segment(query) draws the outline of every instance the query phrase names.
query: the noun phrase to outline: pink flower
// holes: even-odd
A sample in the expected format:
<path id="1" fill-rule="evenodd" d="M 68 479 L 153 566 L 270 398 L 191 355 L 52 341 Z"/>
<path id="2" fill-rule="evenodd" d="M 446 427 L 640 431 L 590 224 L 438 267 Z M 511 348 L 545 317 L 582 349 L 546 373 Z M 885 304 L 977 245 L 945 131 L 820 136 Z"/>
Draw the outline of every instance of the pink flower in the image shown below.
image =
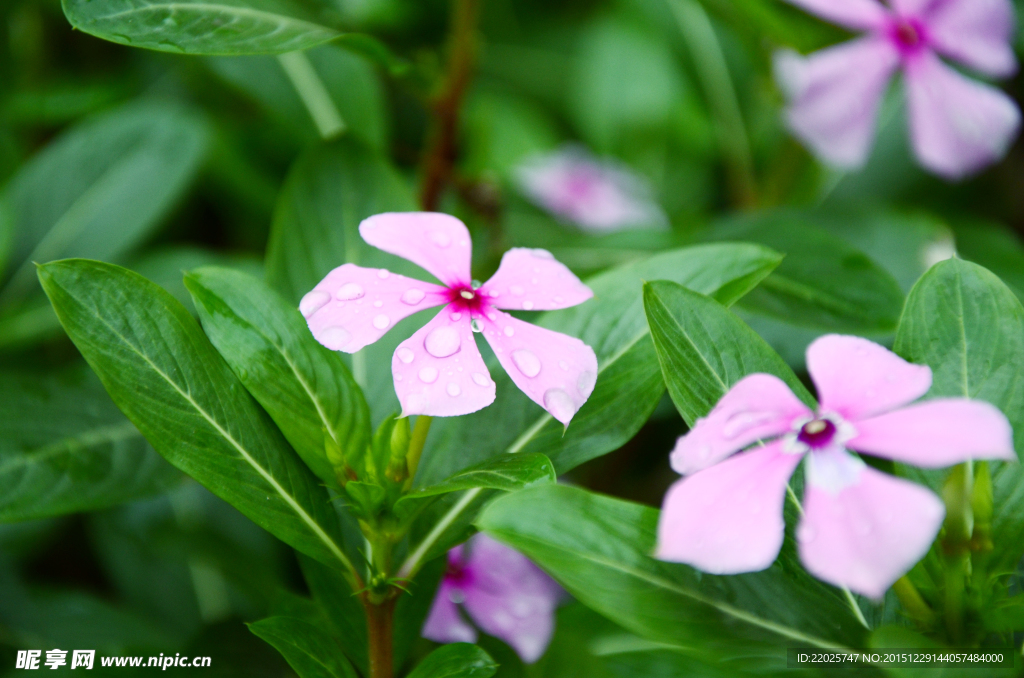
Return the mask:
<path id="1" fill-rule="evenodd" d="M 893 72 L 902 67 L 906 84 L 912 145 L 921 164 L 931 171 L 954 180 L 975 171 L 1002 157 L 1020 127 L 1020 112 L 1016 104 L 1000 90 L 965 77 L 942 62 L 940 55 L 990 77 L 1007 77 L 1015 72 L 1017 64 L 1010 42 L 1014 21 L 1011 0 L 890 0 L 891 9 L 874 0 L 788 0 L 814 14 L 852 30 L 867 31 L 861 38 L 820 51 L 805 58 L 787 51 L 777 57 L 777 77 L 792 103 L 787 115 L 790 127 L 826 162 L 846 169 L 862 166 L 868 157 L 880 102 Z"/>
<path id="2" fill-rule="evenodd" d="M 756 373 L 737 382 L 708 415 L 678 441 L 671 458 L 674 470 L 687 476 L 674 484 L 666 495 L 659 527 L 657 558 L 685 563 L 718 575 L 763 570 L 772 564 L 784 539 L 783 507 L 788 481 L 801 459 L 806 458 L 803 514 L 797 530 L 798 552 L 807 569 L 818 578 L 877 599 L 924 555 L 937 534 L 944 516 L 944 505 L 930 490 L 873 469 L 846 449 L 928 468 L 942 467 L 976 458 L 1015 459 L 1010 424 L 1000 411 L 988 403 L 961 398 L 935 399 L 908 406 L 931 388 L 930 368 L 909 363 L 877 344 L 858 337 L 831 335 L 817 339 L 807 350 L 807 365 L 822 403 L 816 413 L 803 404 L 778 377 Z M 770 437 L 775 441 L 734 454 L 753 443 Z"/>
<path id="3" fill-rule="evenodd" d="M 577 305 L 592 297 L 592 291 L 546 250 L 518 248 L 506 252 L 495 275 L 483 285 L 474 284 L 470 276 L 471 243 L 468 229 L 457 218 L 439 213 L 385 213 L 368 218 L 360 224 L 360 234 L 367 243 L 418 264 L 442 282 L 441 286 L 376 269 L 347 264 L 335 269 L 300 301 L 300 309 L 316 339 L 329 349 L 352 353 L 379 339 L 400 320 L 423 309 L 444 305 L 441 312 L 397 348 L 392 359 L 393 382 L 405 415 L 457 416 L 474 412 L 492 403 L 496 389 L 473 338 L 476 331 L 483 334 L 512 380 L 523 392 L 566 426 L 592 392 L 598 371 L 595 352 L 580 340 L 518 320 L 501 310 L 553 310 Z"/>
<path id="4" fill-rule="evenodd" d="M 554 631 L 554 612 L 563 594 L 561 588 L 525 556 L 483 534 L 477 534 L 467 545 L 454 548 L 448 554 L 448 567 L 422 631 L 424 637 L 441 643 L 477 641 L 477 631 L 459 615 L 457 605 L 462 604 L 473 621 L 486 633 L 502 639 L 515 649 L 524 662 L 532 663 L 543 655 Z"/>
<path id="5" fill-rule="evenodd" d="M 524 193 L 534 202 L 555 215 L 592 232 L 610 232 L 633 227 L 667 227 L 667 218 L 660 208 L 650 197 L 650 188 L 641 178 L 616 163 L 599 161 L 582 147 L 571 145 L 548 154 L 534 157 L 518 169 L 517 178 Z"/>

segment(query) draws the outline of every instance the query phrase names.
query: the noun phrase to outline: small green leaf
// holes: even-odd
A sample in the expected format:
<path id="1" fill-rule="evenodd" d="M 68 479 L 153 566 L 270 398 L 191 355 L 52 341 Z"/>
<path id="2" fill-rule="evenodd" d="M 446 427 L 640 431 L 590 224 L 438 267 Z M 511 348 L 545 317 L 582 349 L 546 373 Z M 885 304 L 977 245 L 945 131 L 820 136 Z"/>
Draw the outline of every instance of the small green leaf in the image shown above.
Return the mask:
<path id="1" fill-rule="evenodd" d="M 284 657 L 300 678 L 357 678 L 355 670 L 342 653 L 337 641 L 321 627 L 303 619 L 286 616 L 273 616 L 247 625 L 250 631 L 276 648 Z"/>
<path id="2" fill-rule="evenodd" d="M 489 678 L 494 675 L 498 668 L 498 664 L 480 647 L 467 643 L 451 643 L 443 646 L 435 650 L 429 655 L 409 674 L 407 678 Z"/>
<path id="3" fill-rule="evenodd" d="M 367 627 L 364 609 L 358 597 L 346 579 L 340 575 L 336 568 L 330 567 L 316 560 L 300 555 L 299 562 L 307 585 L 318 605 L 332 624 L 337 637 L 343 639 L 342 650 L 359 672 L 364 676 L 368 674 L 367 635 Z"/>

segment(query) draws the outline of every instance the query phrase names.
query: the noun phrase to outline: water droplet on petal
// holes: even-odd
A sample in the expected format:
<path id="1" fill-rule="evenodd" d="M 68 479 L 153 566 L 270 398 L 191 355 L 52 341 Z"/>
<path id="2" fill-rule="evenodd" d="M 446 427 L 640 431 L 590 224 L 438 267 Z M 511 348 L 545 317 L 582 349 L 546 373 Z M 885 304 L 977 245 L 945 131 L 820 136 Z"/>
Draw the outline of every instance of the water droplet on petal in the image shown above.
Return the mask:
<path id="1" fill-rule="evenodd" d="M 375 317 L 373 321 L 373 326 L 378 329 L 382 330 L 387 328 L 391 323 L 390 319 L 387 315 L 381 314 Z"/>
<path id="2" fill-rule="evenodd" d="M 448 395 L 452 397 L 458 397 L 461 393 L 461 389 L 458 384 L 453 382 L 449 382 L 446 387 L 446 391 Z"/>
<path id="3" fill-rule="evenodd" d="M 373 302 L 373 306 L 376 308 L 378 308 L 382 307 L 383 303 L 382 301 L 378 300 Z"/>
<path id="4" fill-rule="evenodd" d="M 589 397 L 593 390 L 596 382 L 596 373 L 589 371 L 582 371 L 577 380 L 577 388 L 581 396 L 585 398 Z"/>
<path id="5" fill-rule="evenodd" d="M 575 405 L 571 397 L 564 390 L 557 388 L 553 388 L 547 390 L 544 394 L 543 399 L 544 407 L 557 419 L 564 422 L 572 417 L 576 411 Z"/>
<path id="6" fill-rule="evenodd" d="M 441 327 L 435 329 L 428 334 L 424 341 L 424 346 L 428 353 L 437 358 L 444 358 L 452 355 L 459 351 L 461 344 L 461 340 L 458 331 L 451 327 Z"/>
<path id="7" fill-rule="evenodd" d="M 438 377 L 438 370 L 433 367 L 424 367 L 419 372 L 418 376 L 421 381 L 428 384 L 433 383 Z"/>
<path id="8" fill-rule="evenodd" d="M 390 272 L 386 269 L 379 269 L 377 273 L 378 278 L 382 279 L 386 279 L 390 276 Z"/>
<path id="9" fill-rule="evenodd" d="M 514 335 L 514 328 L 510 325 L 506 325 L 503 331 L 506 337 L 511 337 Z"/>
<path id="10" fill-rule="evenodd" d="M 534 303 L 530 301 L 524 301 L 522 305 L 523 309 L 528 311 L 533 309 L 534 307 Z"/>
<path id="11" fill-rule="evenodd" d="M 816 536 L 816 531 L 811 527 L 807 525 L 800 525 L 797 530 L 796 535 L 798 540 L 804 543 L 808 543 L 814 540 Z"/>
<path id="12" fill-rule="evenodd" d="M 414 359 L 415 356 L 412 350 L 407 347 L 400 347 L 396 352 L 397 357 L 404 363 L 407 364 L 411 363 Z"/>
<path id="13" fill-rule="evenodd" d="M 478 385 L 482 387 L 489 385 L 489 378 L 485 375 L 478 372 L 473 372 L 472 377 L 473 381 Z"/>
<path id="14" fill-rule="evenodd" d="M 346 283 L 339 288 L 335 295 L 338 300 L 351 300 L 361 298 L 365 293 L 363 287 L 356 283 Z"/>
<path id="15" fill-rule="evenodd" d="M 449 315 L 450 319 L 455 322 L 460 321 L 462 316 L 461 312 L 454 312 Z"/>
<path id="16" fill-rule="evenodd" d="M 403 404 L 403 413 L 407 415 L 410 414 L 420 414 L 426 412 L 429 406 L 429 397 L 424 393 L 413 393 L 408 396 Z"/>
<path id="17" fill-rule="evenodd" d="M 489 296 L 493 298 L 498 298 L 496 297 L 500 296 L 500 292 L 496 289 L 491 289 L 489 292 Z"/>
<path id="18" fill-rule="evenodd" d="M 563 297 L 559 296 L 555 296 L 553 299 L 554 302 L 559 304 L 563 302 Z"/>
<path id="19" fill-rule="evenodd" d="M 517 368 L 526 376 L 532 378 L 537 376 L 541 370 L 541 365 L 540 361 L 536 355 L 530 351 L 525 349 L 520 349 L 515 351 L 511 355 L 512 359 Z"/>
<path id="20" fill-rule="evenodd" d="M 539 248 L 532 249 L 532 254 L 535 258 L 545 260 L 552 260 L 555 258 L 553 254 L 547 250 Z"/>
<path id="21" fill-rule="evenodd" d="M 304 296 L 300 302 L 299 309 L 303 316 L 308 319 L 328 302 L 330 301 L 330 297 L 329 293 L 319 290 L 313 290 Z"/>
<path id="22" fill-rule="evenodd" d="M 397 381 L 401 381 L 403 380 L 403 376 L 401 374 L 398 374 L 394 375 L 394 380 Z"/>
<path id="23" fill-rule="evenodd" d="M 471 330 L 475 333 L 479 333 L 483 331 L 482 326 L 478 319 L 474 318 L 470 322 Z"/>
<path id="24" fill-rule="evenodd" d="M 525 292 L 524 288 L 518 285 L 514 285 L 509 288 L 511 293 L 518 296 L 522 296 Z"/>
<path id="25" fill-rule="evenodd" d="M 408 305 L 417 305 L 424 299 L 425 293 L 422 289 L 412 288 L 405 291 L 400 298 L 402 302 Z"/>
<path id="26" fill-rule="evenodd" d="M 451 243 L 451 238 L 448 234 L 438 231 L 430 234 L 429 238 L 434 245 L 440 248 L 447 248 Z"/>
<path id="27" fill-rule="evenodd" d="M 332 350 L 340 350 L 349 343 L 352 337 L 350 333 L 342 327 L 335 326 L 326 328 L 321 332 L 319 337 L 320 343 Z"/>
<path id="28" fill-rule="evenodd" d="M 706 445 L 701 445 L 697 450 L 697 455 L 700 460 L 707 460 L 711 455 L 712 451 L 710 447 Z"/>
<path id="29" fill-rule="evenodd" d="M 558 364 L 561 369 L 565 371 L 566 370 L 568 370 L 569 366 L 567 362 L 563 360 L 560 360 Z"/>
<path id="30" fill-rule="evenodd" d="M 482 284 L 479 280 L 473 279 L 471 282 L 471 286 L 473 290 L 478 290 L 482 285 Z"/>

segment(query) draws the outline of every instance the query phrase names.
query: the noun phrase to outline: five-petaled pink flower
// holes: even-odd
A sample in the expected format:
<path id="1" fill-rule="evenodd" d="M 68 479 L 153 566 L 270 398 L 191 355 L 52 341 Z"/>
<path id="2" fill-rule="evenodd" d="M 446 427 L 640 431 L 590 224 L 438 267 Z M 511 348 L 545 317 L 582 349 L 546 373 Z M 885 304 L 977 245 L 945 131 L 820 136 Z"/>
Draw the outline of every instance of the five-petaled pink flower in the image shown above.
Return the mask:
<path id="1" fill-rule="evenodd" d="M 825 161 L 843 168 L 859 168 L 868 157 L 880 102 L 893 72 L 902 67 L 906 87 L 912 145 L 921 164 L 936 173 L 955 180 L 1001 158 L 1020 126 L 1020 112 L 1016 104 L 1000 90 L 967 78 L 941 61 L 940 54 L 986 76 L 1005 77 L 1015 73 L 1017 64 L 1010 42 L 1014 22 L 1011 0 L 889 0 L 890 9 L 876 0 L 788 0 L 810 12 L 849 29 L 868 32 L 860 38 L 821 51 L 804 58 L 792 52 L 781 52 L 776 63 L 778 80 L 792 102 L 787 116 L 791 128 Z"/>
<path id="2" fill-rule="evenodd" d="M 523 555 L 483 534 L 477 534 L 467 545 L 454 548 L 448 554 L 448 567 L 422 631 L 423 636 L 437 642 L 476 642 L 477 632 L 459 613 L 457 605 L 461 603 L 473 621 L 484 631 L 507 642 L 525 662 L 532 663 L 542 656 L 553 634 L 555 609 L 563 596 L 563 591 L 554 581 Z"/>
<path id="3" fill-rule="evenodd" d="M 650 188 L 643 179 L 616 163 L 598 160 L 581 146 L 569 145 L 551 153 L 533 157 L 518 168 L 516 175 L 521 188 L 528 198 L 551 213 L 588 231 L 602 233 L 637 227 L 667 227 L 667 218 L 659 206 L 652 200 Z"/>
<path id="4" fill-rule="evenodd" d="M 471 244 L 469 231 L 460 220 L 442 213 L 385 213 L 368 218 L 359 225 L 360 234 L 367 243 L 418 264 L 442 282 L 442 286 L 375 269 L 346 264 L 335 269 L 300 301 L 300 309 L 316 339 L 327 348 L 352 353 L 379 339 L 400 320 L 420 310 L 443 305 L 441 312 L 397 348 L 391 360 L 394 384 L 404 415 L 456 416 L 475 412 L 495 400 L 495 387 L 474 340 L 474 332 L 482 333 L 516 386 L 566 426 L 594 389 L 598 365 L 594 351 L 580 340 L 518 320 L 501 310 L 553 310 L 577 305 L 592 297 L 592 291 L 546 250 L 518 248 L 506 252 L 495 275 L 483 285 L 476 286 L 470 276 Z"/>
<path id="5" fill-rule="evenodd" d="M 803 511 L 797 531 L 798 552 L 807 569 L 818 578 L 876 599 L 926 553 L 944 518 L 944 504 L 928 489 L 873 469 L 846 449 L 927 468 L 943 467 L 975 458 L 1015 459 L 1010 423 L 995 406 L 963 398 L 933 399 L 908 406 L 931 388 L 931 369 L 907 362 L 877 344 L 857 337 L 830 335 L 818 339 L 807 349 L 807 367 L 819 393 L 820 407 L 815 413 L 799 400 L 778 377 L 756 373 L 736 382 L 709 414 L 678 441 L 671 458 L 674 470 L 685 475 L 666 494 L 659 527 L 657 557 L 685 563 L 718 575 L 764 570 L 774 562 L 784 538 L 783 508 L 788 480 L 802 458 L 806 458 Z M 756 442 L 775 437 L 774 441 L 734 454 Z"/>

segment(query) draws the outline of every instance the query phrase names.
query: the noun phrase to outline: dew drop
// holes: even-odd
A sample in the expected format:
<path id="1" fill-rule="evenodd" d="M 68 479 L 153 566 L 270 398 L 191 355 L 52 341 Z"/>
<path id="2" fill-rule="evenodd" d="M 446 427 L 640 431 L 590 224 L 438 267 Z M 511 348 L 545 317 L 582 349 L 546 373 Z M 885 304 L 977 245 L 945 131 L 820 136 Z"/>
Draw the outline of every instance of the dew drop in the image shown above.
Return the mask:
<path id="1" fill-rule="evenodd" d="M 461 389 L 458 384 L 453 382 L 449 382 L 446 387 L 446 391 L 449 396 L 454 397 L 461 395 Z"/>
<path id="2" fill-rule="evenodd" d="M 403 380 L 403 376 L 400 374 L 395 374 L 394 377 L 395 381 L 401 381 Z"/>
<path id="3" fill-rule="evenodd" d="M 577 382 L 577 388 L 580 394 L 584 397 L 589 397 L 593 390 L 596 382 L 596 373 L 589 371 L 582 371 L 578 377 Z"/>
<path id="4" fill-rule="evenodd" d="M 460 321 L 462 316 L 461 312 L 454 312 L 449 315 L 450 319 L 455 322 Z"/>
<path id="5" fill-rule="evenodd" d="M 391 323 L 390 319 L 387 315 L 381 314 L 375 317 L 372 322 L 374 327 L 381 330 L 386 329 Z"/>
<path id="6" fill-rule="evenodd" d="M 576 413 L 576 407 L 571 397 L 564 390 L 557 388 L 550 388 L 544 394 L 543 399 L 544 407 L 558 420 L 564 422 L 570 419 Z"/>
<path id="7" fill-rule="evenodd" d="M 390 276 L 390 272 L 386 269 L 379 269 L 377 273 L 378 278 L 382 279 L 386 279 Z"/>
<path id="8" fill-rule="evenodd" d="M 522 296 L 525 292 L 524 288 L 518 285 L 514 285 L 509 288 L 511 293 L 518 296 Z"/>
<path id="9" fill-rule="evenodd" d="M 433 383 L 438 377 L 438 370 L 433 367 L 424 367 L 419 371 L 418 376 L 421 381 L 428 384 Z"/>
<path id="10" fill-rule="evenodd" d="M 536 355 L 530 351 L 525 349 L 519 349 L 511 353 L 512 359 L 517 368 L 526 376 L 531 378 L 537 376 L 541 370 L 541 365 L 540 361 Z"/>
<path id="11" fill-rule="evenodd" d="M 816 531 L 811 527 L 807 525 L 801 525 L 797 530 L 796 535 L 798 540 L 804 543 L 808 543 L 814 540 L 816 536 Z"/>
<path id="12" fill-rule="evenodd" d="M 326 292 L 319 290 L 313 290 L 304 296 L 300 302 L 299 309 L 303 316 L 308 319 L 321 308 L 330 300 L 330 295 Z"/>
<path id="13" fill-rule="evenodd" d="M 352 300 L 360 298 L 365 294 L 363 287 L 356 283 L 346 283 L 339 288 L 335 295 L 338 300 Z"/>
<path id="14" fill-rule="evenodd" d="M 345 329 L 338 326 L 325 328 L 320 334 L 319 339 L 322 344 L 328 348 L 334 350 L 340 350 L 349 343 L 352 337 L 350 333 Z"/>
<path id="15" fill-rule="evenodd" d="M 538 248 L 532 249 L 532 254 L 535 258 L 543 260 L 552 260 L 556 257 L 549 251 L 544 249 Z"/>
<path id="16" fill-rule="evenodd" d="M 488 293 L 490 297 L 495 298 L 496 298 L 500 296 L 500 292 L 496 289 L 491 289 Z"/>
<path id="17" fill-rule="evenodd" d="M 415 356 L 412 350 L 407 347 L 400 347 L 396 352 L 397 357 L 405 364 L 410 364 L 414 360 Z"/>
<path id="18" fill-rule="evenodd" d="M 528 311 L 533 309 L 534 307 L 534 303 L 530 301 L 526 300 L 528 301 L 524 301 L 522 305 L 523 309 Z"/>
<path id="19" fill-rule="evenodd" d="M 425 412 L 429 406 L 429 397 L 423 393 L 413 393 L 408 396 L 403 404 L 403 414 L 419 414 Z"/>
<path id="20" fill-rule="evenodd" d="M 514 328 L 510 325 L 506 325 L 503 331 L 506 337 L 511 337 L 514 335 Z"/>
<path id="21" fill-rule="evenodd" d="M 555 296 L 553 299 L 554 302 L 559 304 L 563 302 L 564 301 L 563 297 L 559 296 Z"/>
<path id="22" fill-rule="evenodd" d="M 429 237 L 432 243 L 439 248 L 446 248 L 450 246 L 451 242 L 451 238 L 448 234 L 438 231 L 430 234 Z"/>
<path id="23" fill-rule="evenodd" d="M 489 385 L 489 378 L 485 375 L 475 371 L 472 375 L 472 380 L 478 385 L 482 387 Z"/>
<path id="24" fill-rule="evenodd" d="M 428 334 L 424 341 L 424 347 L 429 354 L 437 358 L 444 358 L 452 355 L 459 351 L 461 344 L 461 340 L 458 332 L 453 327 L 441 327 L 435 329 Z"/>
<path id="25" fill-rule="evenodd" d="M 568 370 L 569 366 L 567 362 L 563 360 L 560 360 L 558 364 L 560 368 L 564 371 Z"/>
<path id="26" fill-rule="evenodd" d="M 473 318 L 470 324 L 471 330 L 475 333 L 481 333 L 483 330 L 482 326 L 478 319 Z"/>
<path id="27" fill-rule="evenodd" d="M 700 460 L 707 460 L 711 455 L 712 451 L 710 447 L 706 445 L 701 445 L 697 450 L 697 455 Z"/>
<path id="28" fill-rule="evenodd" d="M 531 281 L 531 284 L 536 285 L 540 284 L 538 278 L 534 277 Z"/>
<path id="29" fill-rule="evenodd" d="M 373 302 L 373 306 L 376 308 L 378 308 L 382 307 L 383 303 L 382 301 L 378 300 Z"/>
<path id="30" fill-rule="evenodd" d="M 410 288 L 404 292 L 400 298 L 402 302 L 408 305 L 417 305 L 424 299 L 425 293 L 423 290 L 415 288 Z"/>
<path id="31" fill-rule="evenodd" d="M 471 282 L 471 286 L 473 290 L 478 290 L 482 285 L 482 284 L 479 280 L 473 279 Z"/>

